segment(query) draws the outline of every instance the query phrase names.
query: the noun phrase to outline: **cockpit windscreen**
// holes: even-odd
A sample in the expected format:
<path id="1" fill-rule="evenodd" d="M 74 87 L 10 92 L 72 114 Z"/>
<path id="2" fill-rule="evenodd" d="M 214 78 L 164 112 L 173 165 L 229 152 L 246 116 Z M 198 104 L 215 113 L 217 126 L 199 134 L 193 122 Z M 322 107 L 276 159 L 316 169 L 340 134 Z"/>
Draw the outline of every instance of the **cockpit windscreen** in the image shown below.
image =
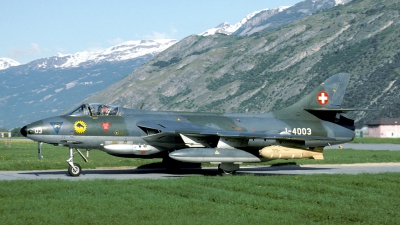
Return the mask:
<path id="1" fill-rule="evenodd" d="M 87 103 L 89 104 L 84 104 L 71 111 L 68 115 L 75 116 L 81 116 L 85 115 L 92 116 L 121 116 L 121 108 L 122 107 L 113 105 L 101 103 Z"/>

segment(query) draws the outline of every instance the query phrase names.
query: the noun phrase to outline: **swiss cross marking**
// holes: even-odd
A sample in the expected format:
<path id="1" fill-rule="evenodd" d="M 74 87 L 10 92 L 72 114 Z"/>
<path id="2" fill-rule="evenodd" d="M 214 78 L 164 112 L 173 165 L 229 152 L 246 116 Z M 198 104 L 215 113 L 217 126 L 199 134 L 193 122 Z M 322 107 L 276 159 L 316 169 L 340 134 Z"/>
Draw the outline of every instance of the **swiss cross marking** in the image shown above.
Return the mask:
<path id="1" fill-rule="evenodd" d="M 328 93 L 324 91 L 320 91 L 317 95 L 317 100 L 319 104 L 324 106 L 325 105 L 329 102 L 329 97 Z"/>

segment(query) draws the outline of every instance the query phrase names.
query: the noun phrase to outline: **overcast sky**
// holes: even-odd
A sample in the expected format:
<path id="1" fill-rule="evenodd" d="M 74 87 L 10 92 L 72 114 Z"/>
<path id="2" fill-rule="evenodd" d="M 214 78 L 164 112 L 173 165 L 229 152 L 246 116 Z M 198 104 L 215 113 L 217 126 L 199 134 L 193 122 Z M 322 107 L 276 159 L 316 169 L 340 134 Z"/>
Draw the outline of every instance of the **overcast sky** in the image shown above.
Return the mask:
<path id="1" fill-rule="evenodd" d="M 116 1 L 100 0 L 17 0 L 2 0 L 0 6 L 0 57 L 7 57 L 24 64 L 36 59 L 53 56 L 58 53 L 71 54 L 82 51 L 94 51 L 104 49 L 122 42 L 132 40 L 169 38 L 179 40 L 193 34 L 199 34 L 224 22 L 234 24 L 238 22 L 248 14 L 262 9 L 293 5 L 302 0 L 156 0 L 120 0 Z"/>

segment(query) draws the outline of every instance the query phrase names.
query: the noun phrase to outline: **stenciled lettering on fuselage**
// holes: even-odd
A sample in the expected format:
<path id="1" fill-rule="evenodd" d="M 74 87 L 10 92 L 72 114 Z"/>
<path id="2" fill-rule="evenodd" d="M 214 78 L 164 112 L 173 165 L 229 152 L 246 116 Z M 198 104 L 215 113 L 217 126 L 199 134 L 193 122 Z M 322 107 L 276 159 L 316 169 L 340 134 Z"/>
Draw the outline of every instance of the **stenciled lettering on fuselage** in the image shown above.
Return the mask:
<path id="1" fill-rule="evenodd" d="M 75 132 L 79 134 L 83 134 L 86 131 L 87 127 L 86 123 L 83 121 L 81 120 L 79 120 L 74 123 L 74 128 Z"/>
<path id="2" fill-rule="evenodd" d="M 287 130 L 289 129 L 285 128 L 285 132 L 283 132 L 287 134 L 302 135 L 312 135 L 312 129 L 310 128 L 292 128 L 292 130 Z"/>
<path id="3" fill-rule="evenodd" d="M 42 134 L 43 132 L 43 131 L 42 127 L 37 127 L 33 128 L 34 133 L 37 134 Z"/>

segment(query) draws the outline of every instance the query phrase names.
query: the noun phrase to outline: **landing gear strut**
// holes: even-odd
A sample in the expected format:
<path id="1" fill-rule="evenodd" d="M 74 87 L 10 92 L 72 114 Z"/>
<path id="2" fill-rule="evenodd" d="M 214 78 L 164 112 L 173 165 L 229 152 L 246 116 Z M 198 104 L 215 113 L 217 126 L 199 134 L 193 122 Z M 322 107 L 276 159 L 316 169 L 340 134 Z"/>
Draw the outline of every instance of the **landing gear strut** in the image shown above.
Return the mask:
<path id="1" fill-rule="evenodd" d="M 42 152 L 42 146 L 43 142 L 38 142 L 38 158 L 39 160 L 43 159 Z"/>
<path id="2" fill-rule="evenodd" d="M 68 172 L 70 176 L 78 176 L 80 175 L 82 170 L 80 165 L 76 163 L 73 162 L 73 149 L 71 146 L 69 149 L 70 154 L 70 158 L 67 160 L 66 160 L 69 165 Z M 79 149 L 75 148 L 75 149 L 84 160 L 86 162 L 88 162 L 87 158 L 85 157 Z"/>

